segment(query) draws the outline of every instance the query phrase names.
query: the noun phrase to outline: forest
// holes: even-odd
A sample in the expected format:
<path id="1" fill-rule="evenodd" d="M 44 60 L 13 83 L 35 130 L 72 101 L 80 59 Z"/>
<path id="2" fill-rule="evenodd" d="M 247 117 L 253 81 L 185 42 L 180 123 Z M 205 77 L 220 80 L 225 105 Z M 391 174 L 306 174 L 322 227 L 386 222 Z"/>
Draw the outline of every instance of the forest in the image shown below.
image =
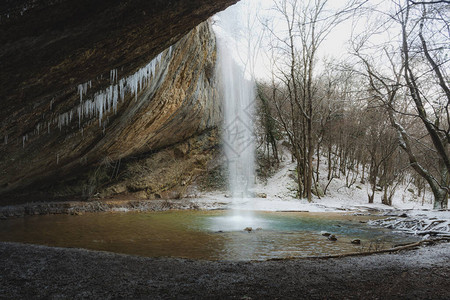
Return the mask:
<path id="1" fill-rule="evenodd" d="M 274 168 L 279 164 L 279 149 L 281 142 L 288 147 L 296 164 L 297 197 L 312 200 L 312 195 L 326 194 L 328 185 L 334 178 L 344 178 L 347 186 L 368 182 L 370 186 L 367 196 L 368 203 L 373 203 L 376 190 L 383 191 L 382 204 L 392 205 L 392 197 L 399 185 L 412 183 L 417 187 L 419 196 L 427 190 L 434 195 L 434 209 L 444 209 L 448 207 L 450 161 L 448 148 L 450 136 L 449 44 L 450 30 L 449 1 L 405 1 L 395 0 L 376 3 L 372 1 L 348 1 L 337 9 L 327 0 L 298 1 L 294 0 L 276 0 L 269 9 L 261 9 L 249 16 L 241 33 L 246 43 L 260 45 L 242 54 L 241 61 L 257 80 L 258 152 L 267 166 Z M 344 22 L 351 23 L 351 31 L 347 33 L 346 52 L 338 58 L 323 55 L 321 51 L 327 39 L 336 34 L 338 27 Z M 259 57 L 264 57 L 270 66 L 266 76 L 256 76 Z M 327 163 L 326 180 L 319 180 L 320 166 Z"/>

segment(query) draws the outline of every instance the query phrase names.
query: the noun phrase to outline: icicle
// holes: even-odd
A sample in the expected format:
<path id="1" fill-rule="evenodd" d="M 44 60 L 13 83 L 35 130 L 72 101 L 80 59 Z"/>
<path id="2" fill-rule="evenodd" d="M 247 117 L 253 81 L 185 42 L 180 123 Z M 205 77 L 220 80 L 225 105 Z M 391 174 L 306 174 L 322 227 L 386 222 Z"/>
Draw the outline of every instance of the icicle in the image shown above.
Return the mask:
<path id="1" fill-rule="evenodd" d="M 4 138 L 4 144 L 7 145 L 8 143 L 8 135 L 5 135 Z"/>
<path id="2" fill-rule="evenodd" d="M 110 72 L 110 80 L 111 84 L 114 84 L 117 80 L 117 69 L 112 69 Z"/>
<path id="3" fill-rule="evenodd" d="M 107 94 L 106 92 L 107 99 L 106 99 L 108 106 L 107 112 L 111 112 L 110 111 L 113 105 L 113 86 L 111 86 L 107 88 Z"/>
<path id="4" fill-rule="evenodd" d="M 63 126 L 67 126 L 72 120 L 74 114 L 78 113 L 78 122 L 79 128 L 81 128 L 82 118 L 99 117 L 99 126 L 102 126 L 102 120 L 104 115 L 112 111 L 117 114 L 118 102 L 125 99 L 125 93 L 129 93 L 135 96 L 137 102 L 138 93 L 151 83 L 151 81 L 155 76 L 163 56 L 172 54 L 172 46 L 165 51 L 160 53 L 145 66 L 126 78 L 118 79 L 118 70 L 114 69 L 110 70 L 110 79 L 111 85 L 105 89 L 95 94 L 91 100 L 82 100 L 87 93 L 88 88 L 92 88 L 92 80 L 78 85 L 77 89 L 80 100 L 78 107 L 59 115 L 58 118 L 53 119 L 53 124 L 58 124 L 60 131 Z M 50 109 L 52 109 L 53 99 L 50 103 Z M 48 124 L 48 131 L 50 134 L 50 124 Z M 103 74 L 101 74 L 99 79 L 103 79 Z"/>
<path id="5" fill-rule="evenodd" d="M 99 118 L 99 126 L 101 126 L 103 115 L 105 103 L 106 102 L 105 99 L 106 99 L 105 94 L 101 93 L 102 94 L 97 94 L 95 97 L 95 108 Z"/>
<path id="6" fill-rule="evenodd" d="M 119 87 L 120 99 L 123 100 L 124 100 L 124 91 L 125 93 L 124 86 L 125 80 L 123 79 L 122 78 L 119 82 Z"/>
<path id="7" fill-rule="evenodd" d="M 133 92 L 135 95 L 135 100 L 137 101 L 138 85 L 138 80 L 137 76 L 134 76 L 132 79 L 132 84 Z"/>
<path id="8" fill-rule="evenodd" d="M 139 85 L 139 89 L 142 90 L 143 86 L 143 81 L 145 77 L 145 72 L 146 68 L 139 70 L 138 77 Z"/>
<path id="9" fill-rule="evenodd" d="M 113 97 L 112 101 L 113 105 L 113 111 L 115 115 L 117 112 L 118 95 L 119 91 L 118 93 L 118 87 L 116 84 L 114 87 L 113 93 Z"/>
<path id="10" fill-rule="evenodd" d="M 58 120 L 58 126 L 61 131 L 62 129 L 62 127 L 68 125 L 72 117 L 73 111 L 72 113 L 72 109 L 71 111 L 67 112 L 64 113 L 59 115 Z"/>
<path id="11" fill-rule="evenodd" d="M 80 98 L 80 103 L 82 102 L 83 92 L 83 88 L 82 84 L 79 84 L 78 87 L 78 91 Z"/>

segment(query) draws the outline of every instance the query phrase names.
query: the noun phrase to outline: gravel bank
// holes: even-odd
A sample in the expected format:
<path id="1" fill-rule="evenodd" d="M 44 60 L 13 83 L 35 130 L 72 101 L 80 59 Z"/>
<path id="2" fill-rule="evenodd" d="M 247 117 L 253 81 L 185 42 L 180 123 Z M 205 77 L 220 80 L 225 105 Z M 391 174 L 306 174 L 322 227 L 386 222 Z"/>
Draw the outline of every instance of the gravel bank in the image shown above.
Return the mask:
<path id="1" fill-rule="evenodd" d="M 65 214 L 76 215 L 84 213 L 103 212 L 126 211 L 142 212 L 151 211 L 163 211 L 176 209 L 180 210 L 197 209 L 199 208 L 197 203 L 192 201 L 189 199 L 182 199 L 180 200 L 116 200 L 80 201 L 54 202 L 34 202 L 18 205 L 0 206 L 0 220 L 3 219 L 20 217 L 37 215 L 60 214 Z"/>
<path id="2" fill-rule="evenodd" d="M 256 262 L 198 261 L 181 259 L 161 258 L 148 258 L 76 249 L 52 248 L 41 246 L 6 243 L 0 243 L 0 297 L 7 299 L 23 298 L 72 299 L 89 298 L 94 299 L 129 298 L 175 298 L 179 299 L 208 298 L 258 299 L 262 298 L 325 299 L 450 299 L 449 279 L 450 271 L 450 244 L 446 243 L 393 254 L 380 254 L 369 256 L 326 259 L 308 259 Z"/>

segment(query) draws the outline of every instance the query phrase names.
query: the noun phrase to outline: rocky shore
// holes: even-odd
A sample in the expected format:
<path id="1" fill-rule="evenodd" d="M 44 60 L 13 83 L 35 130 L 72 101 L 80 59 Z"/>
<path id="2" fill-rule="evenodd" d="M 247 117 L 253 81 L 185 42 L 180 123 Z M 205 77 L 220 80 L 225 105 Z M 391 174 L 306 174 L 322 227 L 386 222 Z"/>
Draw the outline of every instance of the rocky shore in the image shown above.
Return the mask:
<path id="1" fill-rule="evenodd" d="M 63 214 L 77 215 L 85 213 L 124 211 L 136 211 L 140 212 L 149 211 L 162 211 L 174 209 L 197 209 L 199 208 L 197 203 L 188 199 L 181 200 L 114 200 L 108 201 L 104 200 L 88 201 L 49 202 L 34 202 L 21 205 L 7 206 L 0 206 L 0 219 L 3 219 L 36 215 Z"/>
<path id="2" fill-rule="evenodd" d="M 306 259 L 254 262 L 209 261 L 165 258 L 148 258 L 76 249 L 68 249 L 10 243 L 0 243 L 0 299 L 34 299 L 38 298 L 53 299 L 149 299 L 266 299 L 449 299 L 448 278 L 450 271 L 450 244 L 446 243 L 393 254 L 379 254 L 370 256 L 323 259 Z"/>

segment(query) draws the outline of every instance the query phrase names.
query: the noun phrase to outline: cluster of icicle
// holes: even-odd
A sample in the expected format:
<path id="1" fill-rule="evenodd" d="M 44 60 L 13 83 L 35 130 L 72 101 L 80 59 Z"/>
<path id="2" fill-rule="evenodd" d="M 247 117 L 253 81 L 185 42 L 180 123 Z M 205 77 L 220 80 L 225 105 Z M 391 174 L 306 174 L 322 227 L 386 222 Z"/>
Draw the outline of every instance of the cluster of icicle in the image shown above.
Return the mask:
<path id="1" fill-rule="evenodd" d="M 126 94 L 134 94 L 136 100 L 138 94 L 143 88 L 147 87 L 155 76 L 160 66 L 161 61 L 164 56 L 172 54 L 172 45 L 153 59 L 145 66 L 132 75 L 119 79 L 117 69 L 110 70 L 110 86 L 103 90 L 96 93 L 90 99 L 85 99 L 88 89 L 92 87 L 92 80 L 78 85 L 77 92 L 79 96 L 80 102 L 76 107 L 55 117 L 52 121 L 37 124 L 34 133 L 38 136 L 44 127 L 49 134 L 52 125 L 56 125 L 61 130 L 63 127 L 69 125 L 77 116 L 78 122 L 78 126 L 83 134 L 82 120 L 97 117 L 99 121 L 99 125 L 101 128 L 104 115 L 111 112 L 117 113 L 117 108 L 119 101 L 123 101 Z M 22 143 L 24 148 L 29 138 L 27 134 L 23 136 Z M 4 135 L 4 145 L 8 144 L 8 136 Z M 50 103 L 50 110 L 52 110 L 53 104 L 53 99 Z"/>
<path id="2" fill-rule="evenodd" d="M 115 113 L 117 112 L 117 106 L 120 101 L 124 100 L 126 92 L 127 93 L 135 94 L 136 100 L 138 92 L 148 85 L 156 73 L 164 53 L 162 52 L 146 65 L 135 73 L 125 78 L 119 80 L 117 69 L 110 70 L 110 77 L 111 85 L 104 90 L 96 93 L 92 99 L 83 99 L 91 85 L 91 82 L 78 85 L 78 92 L 80 100 L 80 104 L 74 109 L 59 116 L 58 125 L 59 128 L 68 125 L 71 121 L 76 111 L 78 117 L 79 127 L 81 127 L 81 121 L 86 118 L 98 117 L 100 127 L 102 124 L 103 115 L 112 111 Z M 167 50 L 169 56 L 172 51 L 172 46 Z"/>
<path id="3" fill-rule="evenodd" d="M 424 236 L 430 235 L 441 236 L 446 236 L 450 237 L 450 220 L 446 219 L 428 218 L 396 218 L 391 218 L 368 221 L 370 225 L 376 225 L 408 233 Z"/>

